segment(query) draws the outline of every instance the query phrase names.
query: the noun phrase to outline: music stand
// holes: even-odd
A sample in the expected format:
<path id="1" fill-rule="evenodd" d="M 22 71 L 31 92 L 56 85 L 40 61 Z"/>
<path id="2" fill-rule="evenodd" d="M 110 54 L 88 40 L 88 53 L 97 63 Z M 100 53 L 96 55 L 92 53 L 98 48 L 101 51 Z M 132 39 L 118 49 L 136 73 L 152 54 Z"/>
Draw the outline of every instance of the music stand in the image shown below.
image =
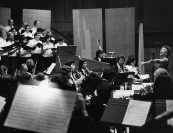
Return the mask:
<path id="1" fill-rule="evenodd" d="M 125 90 L 125 82 L 127 82 L 127 79 L 128 75 L 133 75 L 135 73 L 133 72 L 124 72 L 122 73 L 118 73 L 118 75 L 117 75 L 119 79 L 121 79 L 122 84 L 123 82 L 124 88 Z"/>
<path id="2" fill-rule="evenodd" d="M 76 50 L 77 46 L 71 45 L 67 45 L 69 46 L 61 46 L 57 47 L 57 54 L 60 55 L 76 55 Z"/>

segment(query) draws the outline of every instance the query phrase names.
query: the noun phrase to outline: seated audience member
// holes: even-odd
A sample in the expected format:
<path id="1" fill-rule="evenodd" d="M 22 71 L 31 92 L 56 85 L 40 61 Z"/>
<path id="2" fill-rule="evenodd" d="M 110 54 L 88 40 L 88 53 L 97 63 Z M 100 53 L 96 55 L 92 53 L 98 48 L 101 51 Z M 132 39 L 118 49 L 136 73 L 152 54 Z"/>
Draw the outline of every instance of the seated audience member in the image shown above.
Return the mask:
<path id="1" fill-rule="evenodd" d="M 67 46 L 67 45 L 61 37 L 60 39 L 59 37 L 58 42 L 59 43 L 55 44 L 55 48 L 59 47 L 60 46 Z"/>
<path id="2" fill-rule="evenodd" d="M 90 72 L 91 72 L 87 67 L 87 61 L 85 60 L 80 60 L 79 63 L 79 68 L 78 69 L 81 74 L 86 77 L 87 77 Z"/>
<path id="3" fill-rule="evenodd" d="M 125 72 L 124 68 L 125 58 L 124 56 L 120 56 L 119 58 L 118 56 L 117 62 L 115 66 L 113 66 L 116 72 L 119 73 Z"/>
<path id="4" fill-rule="evenodd" d="M 95 56 L 94 60 L 101 62 L 103 58 L 104 59 L 106 56 L 106 54 L 101 50 L 97 50 L 96 53 L 96 58 Z"/>

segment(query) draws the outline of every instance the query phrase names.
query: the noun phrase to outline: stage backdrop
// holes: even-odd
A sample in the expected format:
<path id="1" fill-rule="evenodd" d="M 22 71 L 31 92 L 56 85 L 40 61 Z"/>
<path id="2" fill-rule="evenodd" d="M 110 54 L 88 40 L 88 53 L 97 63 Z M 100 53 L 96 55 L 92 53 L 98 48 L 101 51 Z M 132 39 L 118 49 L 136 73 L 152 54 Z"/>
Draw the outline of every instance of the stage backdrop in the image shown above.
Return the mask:
<path id="1" fill-rule="evenodd" d="M 11 9 L 10 8 L 6 8 L 0 7 L 0 25 L 5 26 L 9 25 L 8 24 L 8 19 L 11 18 Z"/>
<path id="2" fill-rule="evenodd" d="M 118 56 L 123 55 L 127 58 L 130 55 L 135 55 L 135 9 L 133 8 L 116 8 L 114 9 L 106 9 L 105 12 L 105 18 L 106 44 L 106 51 L 109 52 L 115 52 L 115 56 L 117 57 Z"/>
<path id="3" fill-rule="evenodd" d="M 81 10 L 73 10 L 73 27 L 74 41 L 74 45 L 77 45 L 77 54 L 84 58 L 92 59 L 95 57 L 95 53 L 98 49 L 97 43 L 97 39 L 100 39 L 102 43 L 102 10 L 100 9 L 83 9 Z"/>
<path id="4" fill-rule="evenodd" d="M 44 28 L 50 29 L 51 23 L 51 11 L 49 10 L 41 10 L 27 9 L 23 9 L 23 21 L 30 25 L 32 28 L 34 24 L 33 24 L 35 20 L 39 20 L 41 23 L 41 27 Z"/>

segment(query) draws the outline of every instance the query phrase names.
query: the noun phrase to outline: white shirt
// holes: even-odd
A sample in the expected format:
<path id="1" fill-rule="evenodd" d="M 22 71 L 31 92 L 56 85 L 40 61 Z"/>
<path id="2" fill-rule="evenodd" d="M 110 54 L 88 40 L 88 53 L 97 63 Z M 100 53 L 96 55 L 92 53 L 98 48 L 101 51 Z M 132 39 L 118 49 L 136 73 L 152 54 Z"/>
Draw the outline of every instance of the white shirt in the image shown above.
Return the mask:
<path id="1" fill-rule="evenodd" d="M 51 43 L 48 44 L 46 43 L 43 44 L 43 48 L 44 54 L 43 52 L 43 57 L 52 57 L 53 56 L 53 52 L 51 48 L 54 48 L 54 45 Z"/>
<path id="2" fill-rule="evenodd" d="M 126 67 L 126 69 L 130 72 L 134 72 L 136 76 L 137 75 L 139 74 L 138 71 L 137 67 L 129 65 L 124 66 Z"/>
<path id="3" fill-rule="evenodd" d="M 61 43 L 57 43 L 56 45 L 55 43 L 55 48 L 59 47 L 60 46 L 67 46 L 67 44 L 65 43 L 59 44 Z"/>
<path id="4" fill-rule="evenodd" d="M 4 49 L 3 48 L 3 47 L 10 46 L 12 44 L 8 42 L 4 39 L 2 38 L 0 38 L 0 48 Z M 1 55 L 3 56 L 7 56 L 8 54 L 8 52 L 6 52 Z"/>
<path id="5" fill-rule="evenodd" d="M 13 54 L 9 54 L 9 58 L 10 57 L 14 57 L 17 56 L 17 52 L 16 50 Z M 7 45 L 9 46 L 15 43 L 13 42 L 15 41 L 7 41 Z M 9 53 L 6 53 L 4 54 L 8 54 Z M 11 51 L 13 51 L 12 49 Z M 9 52 L 10 52 L 10 51 L 9 50 Z"/>
<path id="6" fill-rule="evenodd" d="M 33 39 L 29 41 L 27 45 L 28 46 L 32 48 L 35 47 L 36 44 L 38 43 L 42 43 L 40 40 L 38 41 L 34 39 Z M 41 48 L 37 47 L 36 46 L 35 50 L 32 51 L 33 54 L 41 54 Z"/>
<path id="7" fill-rule="evenodd" d="M 20 50 L 20 56 L 23 57 L 31 57 L 31 53 L 27 51 L 22 48 Z"/>
<path id="8" fill-rule="evenodd" d="M 10 27 L 9 25 L 5 27 L 4 27 L 7 31 L 7 32 L 12 28 L 15 26 Z"/>
<path id="9" fill-rule="evenodd" d="M 33 35 L 37 32 L 37 28 L 36 27 L 32 27 L 31 30 Z"/>
<path id="10" fill-rule="evenodd" d="M 26 32 L 25 30 L 25 32 L 21 34 L 25 37 L 29 37 L 33 38 L 33 34 L 30 32 Z"/>

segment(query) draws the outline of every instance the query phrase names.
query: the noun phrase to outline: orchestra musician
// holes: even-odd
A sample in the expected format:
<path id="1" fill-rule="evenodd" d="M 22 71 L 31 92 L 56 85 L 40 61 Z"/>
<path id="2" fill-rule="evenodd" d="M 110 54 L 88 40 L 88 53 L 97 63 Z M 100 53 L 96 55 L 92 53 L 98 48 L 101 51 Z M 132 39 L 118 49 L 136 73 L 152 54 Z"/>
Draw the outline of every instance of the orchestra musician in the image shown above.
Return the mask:
<path id="1" fill-rule="evenodd" d="M 84 76 L 79 73 L 76 69 L 75 62 L 73 61 L 69 61 L 65 63 L 65 65 L 70 66 L 72 71 L 70 77 L 75 85 L 76 87 L 76 91 L 79 91 L 77 92 L 81 91 L 81 87 L 80 86 L 85 78 Z"/>
<path id="2" fill-rule="evenodd" d="M 95 56 L 94 60 L 101 62 L 103 58 L 104 59 L 106 56 L 106 54 L 101 50 L 97 50 L 96 53 L 96 58 Z"/>
<path id="3" fill-rule="evenodd" d="M 78 69 L 80 73 L 84 76 L 85 76 L 85 79 L 91 71 L 87 68 L 87 61 L 83 59 L 84 60 L 80 60 L 79 63 L 79 68 Z"/>
<path id="4" fill-rule="evenodd" d="M 117 60 L 117 63 L 113 66 L 116 72 L 119 73 L 125 72 L 124 67 L 125 61 L 125 57 L 123 56 L 119 56 Z"/>

